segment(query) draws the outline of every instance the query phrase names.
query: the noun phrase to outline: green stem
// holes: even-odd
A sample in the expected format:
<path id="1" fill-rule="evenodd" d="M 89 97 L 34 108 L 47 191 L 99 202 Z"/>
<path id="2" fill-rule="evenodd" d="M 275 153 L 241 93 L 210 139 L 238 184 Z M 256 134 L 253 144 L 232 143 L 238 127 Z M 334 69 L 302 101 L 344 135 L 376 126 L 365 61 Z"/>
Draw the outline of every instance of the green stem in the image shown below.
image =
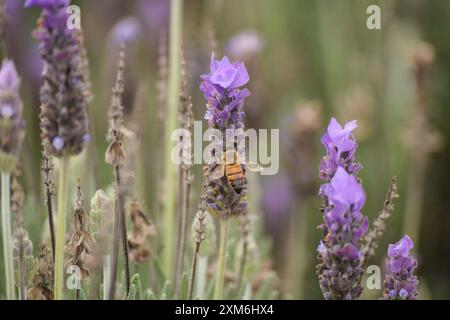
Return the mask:
<path id="1" fill-rule="evenodd" d="M 165 168 L 164 173 L 164 194 L 165 199 L 164 216 L 164 249 L 163 266 L 167 277 L 171 278 L 172 272 L 174 255 L 175 221 L 175 201 L 176 167 L 172 160 L 171 136 L 177 125 L 177 117 L 179 102 L 180 85 L 182 26 L 182 14 L 183 0 L 171 0 L 170 28 L 170 40 L 169 69 L 167 107 L 167 124 L 165 132 L 165 144 L 166 144 L 164 160 Z"/>
<path id="2" fill-rule="evenodd" d="M 111 256 L 108 254 L 103 256 L 103 300 L 108 300 L 108 295 L 110 291 L 110 287 L 111 269 Z"/>
<path id="3" fill-rule="evenodd" d="M 69 156 L 65 155 L 60 160 L 60 166 L 58 190 L 58 214 L 57 219 L 56 242 L 54 277 L 54 296 L 55 300 L 63 300 L 64 271 L 64 257 L 65 241 L 67 209 L 68 209 L 68 177 L 70 161 Z"/>
<path id="4" fill-rule="evenodd" d="M 11 238 L 12 238 L 11 227 L 10 199 L 10 174 L 1 172 L 1 196 L 2 220 L 3 247 L 5 268 L 6 282 L 6 296 L 8 300 L 15 300 L 14 274 L 13 258 Z"/>
<path id="5" fill-rule="evenodd" d="M 413 159 L 411 163 L 411 168 L 409 174 L 409 178 L 407 190 L 407 195 L 405 209 L 405 215 L 403 229 L 403 233 L 407 234 L 414 240 L 415 248 L 420 248 L 420 231 L 422 220 L 423 199 L 426 168 L 425 160 Z"/>
<path id="6" fill-rule="evenodd" d="M 220 220 L 220 241 L 219 256 L 217 266 L 216 280 L 215 287 L 214 296 L 214 300 L 223 300 L 223 294 L 224 280 L 226 261 L 227 245 L 229 225 L 229 217 Z"/>

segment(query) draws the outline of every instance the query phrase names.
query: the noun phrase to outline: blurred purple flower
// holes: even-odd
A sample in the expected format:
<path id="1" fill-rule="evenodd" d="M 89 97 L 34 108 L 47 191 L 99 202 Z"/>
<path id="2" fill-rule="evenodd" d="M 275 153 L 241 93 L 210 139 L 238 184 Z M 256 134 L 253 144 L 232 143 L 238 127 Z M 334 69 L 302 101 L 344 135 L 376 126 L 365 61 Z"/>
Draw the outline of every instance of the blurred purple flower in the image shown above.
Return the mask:
<path id="1" fill-rule="evenodd" d="M 85 145 L 84 137 L 88 130 L 87 105 L 86 97 L 88 91 L 81 66 L 80 51 L 80 31 L 67 28 L 66 23 L 68 17 L 67 8 L 71 1 L 66 0 L 30 0 L 25 3 L 25 7 L 37 6 L 42 8 L 41 18 L 37 29 L 33 32 L 34 37 L 40 41 L 40 54 L 44 62 L 43 75 L 44 83 L 40 89 L 41 112 L 40 116 L 43 142 L 45 149 L 55 156 L 60 157 L 65 154 L 74 155 L 79 154 Z"/>
<path id="2" fill-rule="evenodd" d="M 26 8 L 34 6 L 37 6 L 43 8 L 55 6 L 67 6 L 70 1 L 71 0 L 26 0 L 25 5 L 24 5 Z"/>
<path id="3" fill-rule="evenodd" d="M 352 133 L 353 130 L 357 128 L 357 124 L 356 120 L 351 121 L 346 123 L 343 128 L 336 120 L 337 119 L 332 118 L 327 129 L 326 133 L 322 136 L 321 141 L 325 148 L 327 153 L 321 161 L 320 166 L 320 177 L 325 180 L 329 181 L 336 171 L 338 167 L 343 167 L 349 174 L 357 175 L 362 168 L 361 164 L 355 161 L 355 153 L 357 148 L 357 144 Z"/>
<path id="4" fill-rule="evenodd" d="M 247 84 L 249 80 L 249 76 L 243 63 L 238 61 L 233 63 L 225 56 L 220 60 L 215 60 L 213 54 L 210 67 L 212 72 L 201 76 L 203 81 L 200 86 L 200 89 L 203 93 L 207 102 L 207 110 L 205 116 L 209 123 L 210 127 L 224 130 L 228 128 L 231 129 L 243 128 L 244 113 L 242 110 L 245 98 L 250 97 L 250 93 L 246 88 L 240 89 L 243 85 Z"/>
<path id="5" fill-rule="evenodd" d="M 233 36 L 228 42 L 226 46 L 226 50 L 231 56 L 241 60 L 245 60 L 253 56 L 263 49 L 265 44 L 263 38 L 253 31 L 244 31 Z"/>
<path id="6" fill-rule="evenodd" d="M 417 277 L 412 274 L 417 266 L 417 260 L 410 254 L 410 250 L 415 246 L 408 235 L 406 235 L 396 243 L 388 245 L 388 257 L 387 266 L 388 270 L 385 279 L 384 300 L 415 300 L 417 297 L 417 288 L 418 282 Z"/>
<path id="7" fill-rule="evenodd" d="M 124 18 L 117 22 L 111 31 L 110 36 L 112 41 L 117 45 L 121 43 L 129 44 L 137 41 L 142 35 L 142 27 L 140 21 L 136 17 L 130 16 Z"/>
<path id="8" fill-rule="evenodd" d="M 262 208 L 265 214 L 267 229 L 275 235 L 282 231 L 283 225 L 291 211 L 293 196 L 294 198 L 291 182 L 289 178 L 290 177 L 285 174 L 280 173 L 270 178 L 263 185 L 263 190 L 261 200 Z"/>
<path id="9" fill-rule="evenodd" d="M 9 60 L 4 60 L 0 71 L 0 90 L 3 92 L 8 91 L 12 91 L 16 92 L 19 90 L 20 84 L 20 79 L 17 72 L 13 61 Z"/>
<path id="10" fill-rule="evenodd" d="M 21 81 L 16 69 L 14 62 L 11 60 L 4 60 L 0 70 L 0 153 L 2 166 L 0 169 L 3 172 L 9 172 L 15 167 L 15 161 L 6 161 L 6 159 L 11 159 L 11 157 L 4 157 L 4 154 L 13 155 L 15 158 L 18 154 L 20 149 L 21 136 L 21 132 L 23 125 L 22 111 L 23 107 L 19 94 L 20 85 Z"/>
<path id="11" fill-rule="evenodd" d="M 149 30 L 148 36 L 152 37 L 153 36 L 155 40 L 159 38 L 158 37 L 159 31 L 168 29 L 168 24 L 170 12 L 170 1 L 164 0 L 141 0 L 136 2 L 136 13 L 144 22 Z"/>

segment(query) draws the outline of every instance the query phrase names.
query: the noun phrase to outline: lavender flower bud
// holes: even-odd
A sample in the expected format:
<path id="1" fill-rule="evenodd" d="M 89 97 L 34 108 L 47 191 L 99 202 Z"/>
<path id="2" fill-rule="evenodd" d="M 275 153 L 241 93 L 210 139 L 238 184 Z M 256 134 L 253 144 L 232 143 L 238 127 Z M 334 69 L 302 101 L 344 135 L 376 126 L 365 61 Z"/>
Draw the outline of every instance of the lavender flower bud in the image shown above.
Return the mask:
<path id="1" fill-rule="evenodd" d="M 212 73 L 201 75 L 202 81 L 200 89 L 203 93 L 207 102 L 207 110 L 205 117 L 210 127 L 223 130 L 228 129 L 234 129 L 243 128 L 244 113 L 242 109 L 246 97 L 250 96 L 250 92 L 245 88 L 241 89 L 249 80 L 249 76 L 243 63 L 238 61 L 233 63 L 225 56 L 220 60 L 215 60 L 213 55 L 210 67 Z"/>
<path id="2" fill-rule="evenodd" d="M 396 243 L 389 245 L 388 252 L 387 268 L 388 270 L 385 279 L 384 286 L 385 286 L 383 299 L 388 300 L 415 300 L 418 294 L 417 291 L 418 282 L 417 278 L 413 273 L 417 265 L 416 259 L 410 254 L 410 250 L 415 246 L 409 236 L 406 235 Z"/>
<path id="3" fill-rule="evenodd" d="M 23 106 L 19 95 L 20 79 L 18 75 L 13 61 L 9 60 L 4 60 L 0 70 L 0 171 L 5 172 L 9 172 L 13 171 L 16 165 L 16 160 L 19 153 L 21 141 L 23 123 L 22 112 Z"/>
<path id="4" fill-rule="evenodd" d="M 38 28 L 34 32 L 34 37 L 41 42 L 40 49 L 41 56 L 44 61 L 44 69 L 43 73 L 44 83 L 40 90 L 41 112 L 41 123 L 43 143 L 46 150 L 59 158 L 65 154 L 75 155 L 80 153 L 89 139 L 88 130 L 87 103 L 86 99 L 88 95 L 82 68 L 82 62 L 80 54 L 80 33 L 76 30 L 69 30 L 66 25 L 68 15 L 67 10 L 70 0 L 26 0 L 25 7 L 36 6 L 42 8 L 42 13 Z"/>
<path id="5" fill-rule="evenodd" d="M 357 128 L 357 124 L 356 120 L 351 121 L 346 123 L 343 128 L 336 120 L 337 119 L 332 118 L 326 132 L 321 139 L 322 144 L 324 145 L 327 153 L 321 161 L 320 166 L 320 178 L 329 181 L 335 173 L 338 167 L 342 167 L 350 174 L 357 175 L 362 168 L 361 164 L 355 161 L 355 153 L 357 148 L 357 144 L 352 133 L 353 130 Z"/>

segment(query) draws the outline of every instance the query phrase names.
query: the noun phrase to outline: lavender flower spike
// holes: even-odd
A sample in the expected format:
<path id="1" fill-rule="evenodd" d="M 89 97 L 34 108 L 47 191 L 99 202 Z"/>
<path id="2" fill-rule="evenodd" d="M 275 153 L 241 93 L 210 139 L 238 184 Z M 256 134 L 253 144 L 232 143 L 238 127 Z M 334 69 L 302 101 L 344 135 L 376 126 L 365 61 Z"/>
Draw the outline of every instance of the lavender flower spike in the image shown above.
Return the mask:
<path id="1" fill-rule="evenodd" d="M 26 0 L 25 7 L 36 6 L 42 8 L 42 13 L 39 26 L 33 33 L 35 38 L 40 41 L 40 52 L 45 64 L 43 73 L 44 83 L 40 90 L 41 110 L 41 123 L 43 143 L 46 150 L 59 158 L 64 155 L 75 155 L 81 152 L 84 146 L 89 140 L 86 93 L 88 89 L 84 79 L 80 54 L 80 32 L 76 30 L 69 30 L 66 25 L 68 15 L 67 10 L 70 0 Z"/>
<path id="2" fill-rule="evenodd" d="M 328 182 L 333 177 L 338 167 L 342 167 L 350 174 L 357 175 L 362 168 L 361 164 L 355 161 L 355 153 L 357 148 L 357 144 L 352 133 L 353 130 L 357 128 L 357 124 L 356 120 L 348 122 L 343 127 L 338 123 L 336 119 L 332 118 L 327 129 L 327 130 L 321 139 L 322 144 L 324 145 L 327 153 L 321 161 L 320 166 L 320 177 Z"/>
<path id="3" fill-rule="evenodd" d="M 361 210 L 365 202 L 365 193 L 363 187 L 354 176 L 346 172 L 344 168 L 338 167 L 330 182 L 321 187 L 320 193 L 325 199 L 324 219 L 325 223 L 320 226 L 324 235 L 324 240 L 320 243 L 318 250 L 320 263 L 317 268 L 320 286 L 325 299 L 357 299 L 363 291 L 359 283 L 363 272 L 361 264 L 363 256 L 361 250 L 361 240 L 368 228 L 368 218 L 362 215 Z"/>
<path id="4" fill-rule="evenodd" d="M 220 60 L 215 60 L 213 55 L 210 67 L 211 71 L 209 74 L 205 74 L 201 76 L 203 81 L 201 84 L 200 89 L 203 93 L 207 102 L 207 109 L 205 117 L 210 127 L 223 130 L 228 129 L 236 129 L 243 128 L 244 113 L 242 109 L 246 97 L 250 96 L 250 92 L 245 88 L 241 89 L 249 80 L 249 76 L 243 63 L 238 61 L 231 63 L 229 59 L 225 56 Z"/>
<path id="5" fill-rule="evenodd" d="M 410 250 L 415 246 L 409 236 L 406 235 L 396 243 L 390 244 L 388 250 L 387 273 L 385 279 L 384 300 L 415 300 L 418 294 L 417 291 L 418 282 L 417 277 L 413 275 L 414 270 L 417 266 L 417 260 L 410 254 Z"/>
<path id="6" fill-rule="evenodd" d="M 13 61 L 9 60 L 4 60 L 0 70 L 0 171 L 10 173 L 15 167 L 16 161 L 20 148 L 22 133 L 23 122 L 22 113 L 23 106 L 19 94 L 20 80 Z"/>
<path id="7" fill-rule="evenodd" d="M 242 88 L 249 80 L 249 76 L 243 62 L 232 62 L 225 56 L 220 60 L 215 60 L 213 55 L 211 63 L 211 73 L 202 75 L 203 82 L 201 84 L 200 88 L 204 95 L 207 102 L 207 110 L 204 118 L 208 120 L 209 128 L 221 130 L 223 133 L 228 129 L 244 129 L 244 113 L 242 110 L 245 98 L 249 96 L 250 92 L 246 88 Z M 228 217 L 231 215 L 239 215 L 244 214 L 247 210 L 247 181 L 245 175 L 246 170 L 245 166 L 241 165 L 243 178 L 238 180 L 236 185 L 232 185 L 224 174 L 219 177 L 214 177 L 218 167 L 221 164 L 210 164 L 205 167 L 205 180 L 202 204 L 212 213 L 221 217 Z M 225 147 L 225 140 L 222 145 Z"/>

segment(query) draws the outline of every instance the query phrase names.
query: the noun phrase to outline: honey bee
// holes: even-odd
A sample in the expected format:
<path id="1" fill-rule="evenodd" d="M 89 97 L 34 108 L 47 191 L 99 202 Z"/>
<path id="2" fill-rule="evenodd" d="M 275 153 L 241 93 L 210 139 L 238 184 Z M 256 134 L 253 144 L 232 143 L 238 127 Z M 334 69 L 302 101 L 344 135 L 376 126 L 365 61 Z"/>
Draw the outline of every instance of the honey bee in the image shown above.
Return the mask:
<path id="1" fill-rule="evenodd" d="M 253 172 L 259 172 L 263 169 L 259 165 L 251 163 L 242 163 L 239 161 L 239 157 L 238 153 L 234 150 L 232 162 L 227 162 L 226 152 L 224 155 L 223 162 L 213 169 L 210 175 L 212 179 L 217 180 L 225 176 L 230 186 L 236 193 L 240 194 L 247 182 L 247 179 L 245 175 L 245 170 L 247 169 Z"/>

